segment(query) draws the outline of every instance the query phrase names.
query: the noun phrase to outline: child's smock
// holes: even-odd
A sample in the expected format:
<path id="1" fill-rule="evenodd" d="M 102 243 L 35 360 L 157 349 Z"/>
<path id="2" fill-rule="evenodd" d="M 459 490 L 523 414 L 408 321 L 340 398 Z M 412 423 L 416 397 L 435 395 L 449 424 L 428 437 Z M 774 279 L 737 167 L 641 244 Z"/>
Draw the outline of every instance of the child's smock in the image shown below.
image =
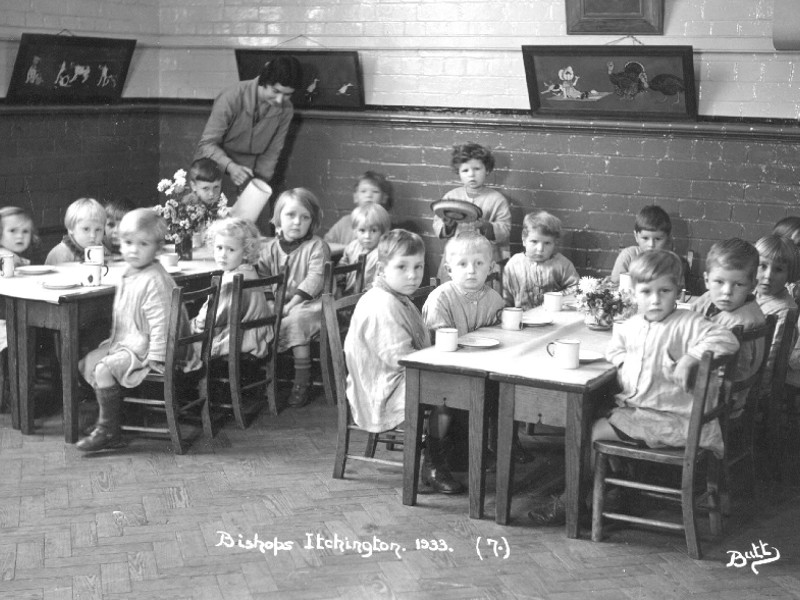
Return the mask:
<path id="1" fill-rule="evenodd" d="M 79 368 L 84 377 L 90 384 L 94 385 L 94 369 L 101 361 L 109 370 L 120 385 L 130 389 L 141 384 L 153 367 L 149 363 L 164 363 L 166 359 L 169 313 L 172 291 L 177 285 L 172 278 L 157 261 L 141 269 L 128 268 L 117 288 L 113 308 L 113 319 L 110 337 L 82 359 Z M 190 345 L 186 356 L 182 357 L 184 371 L 195 370 L 201 366 L 200 358 Z M 190 324 L 185 314 L 184 320 L 187 330 Z"/>
<path id="2" fill-rule="evenodd" d="M 548 260 L 536 263 L 523 252 L 515 255 L 509 260 L 503 271 L 503 297 L 507 305 L 523 308 L 525 310 L 541 305 L 543 301 L 543 295 L 547 292 L 561 292 L 566 295 L 576 293 L 578 289 L 579 276 L 572 262 L 560 253 L 554 253 Z"/>
<path id="3" fill-rule="evenodd" d="M 329 246 L 317 236 L 312 236 L 298 245 L 282 243 L 277 237 L 266 240 L 260 254 L 258 269 L 262 276 L 270 276 L 279 274 L 288 262 L 289 266 L 285 300 L 286 303 L 295 295 L 300 294 L 305 300 L 296 306 L 290 313 L 282 318 L 279 336 L 278 351 L 283 352 L 296 346 L 309 344 L 313 337 L 319 333 L 321 328 L 321 296 L 323 289 L 324 265 L 330 258 Z M 288 253 L 283 247 L 292 248 Z"/>
<path id="4" fill-rule="evenodd" d="M 405 368 L 399 365 L 399 359 L 415 351 L 430 346 L 429 335 L 418 310 L 408 297 L 395 292 L 379 277 L 358 303 L 353 313 L 344 345 L 344 351 L 348 371 L 346 392 L 355 423 L 360 427 L 371 432 L 379 432 L 391 429 L 401 424 L 405 417 Z"/>
<path id="5" fill-rule="evenodd" d="M 479 207 L 482 212 L 482 220 L 492 224 L 494 239 L 490 240 L 493 247 L 493 260 L 498 263 L 509 257 L 509 244 L 511 225 L 511 213 L 507 199 L 498 191 L 485 186 L 476 197 L 468 197 L 465 188 L 462 186 L 449 191 L 442 198 L 469 202 Z M 477 223 L 457 223 L 452 232 L 446 233 L 444 223 L 438 216 L 434 216 L 433 223 L 433 229 L 438 238 L 449 238 L 460 232 L 470 230 L 478 230 Z M 443 254 L 438 275 L 442 281 L 449 280 L 449 275 L 444 267 L 445 258 Z"/>
<path id="6" fill-rule="evenodd" d="M 230 352 L 230 334 L 233 279 L 236 274 L 242 274 L 245 281 L 257 279 L 258 275 L 254 267 L 248 264 L 241 264 L 238 268 L 224 273 L 218 301 L 211 355 L 212 358 L 228 356 Z M 269 351 L 269 343 L 273 338 L 273 327 L 265 326 L 243 331 L 241 354 L 250 354 L 258 358 L 266 357 Z M 271 314 L 264 291 L 260 289 L 244 290 L 242 297 L 242 316 L 236 318 L 244 322 L 265 318 Z M 192 329 L 197 332 L 204 328 L 208 305 L 207 301 L 200 309 L 197 316 L 192 320 Z"/>
<path id="7" fill-rule="evenodd" d="M 68 262 L 83 262 L 84 258 L 84 249 L 78 245 L 70 235 L 66 233 L 61 242 L 51 249 L 45 260 L 45 265 L 56 265 Z"/>
<path id="8" fill-rule="evenodd" d="M 339 262 L 340 265 L 347 265 L 357 263 L 359 258 L 362 254 L 366 254 L 365 260 L 364 279 L 364 290 L 371 288 L 377 272 L 378 264 L 378 252 L 377 247 L 370 251 L 365 250 L 358 240 L 355 239 L 346 246 L 342 257 Z M 354 292 L 356 277 L 355 273 L 348 273 L 346 279 L 344 286 L 344 294 L 350 294 Z"/>
<path id="9" fill-rule="evenodd" d="M 339 244 L 346 246 L 355 239 L 355 234 L 353 229 L 352 218 L 351 214 L 349 213 L 337 221 L 324 236 L 324 241 L 329 244 Z"/>
<path id="10" fill-rule="evenodd" d="M 454 282 L 450 281 L 435 288 L 429 295 L 422 309 L 422 314 L 426 327 L 430 330 L 446 327 L 457 329 L 460 336 L 482 327 L 494 325 L 499 322 L 499 313 L 505 306 L 503 299 L 495 290 L 485 284 L 480 290 L 473 292 L 463 292 Z"/>
<path id="11" fill-rule="evenodd" d="M 686 444 L 693 401 L 692 395 L 683 391 L 671 378 L 678 360 L 686 354 L 699 360 L 705 351 L 712 351 L 716 356 L 733 354 L 738 348 L 738 342 L 731 332 L 692 311 L 677 309 L 660 322 L 649 322 L 640 314 L 614 326 L 612 337 L 606 351 L 606 358 L 618 368 L 617 376 L 622 391 L 615 395 L 617 406 L 608 418 L 611 424 L 630 436 L 644 441 L 649 447 L 682 446 Z M 723 441 L 718 421 L 705 425 L 701 433 L 700 445 L 713 451 L 719 458 L 723 454 Z"/>

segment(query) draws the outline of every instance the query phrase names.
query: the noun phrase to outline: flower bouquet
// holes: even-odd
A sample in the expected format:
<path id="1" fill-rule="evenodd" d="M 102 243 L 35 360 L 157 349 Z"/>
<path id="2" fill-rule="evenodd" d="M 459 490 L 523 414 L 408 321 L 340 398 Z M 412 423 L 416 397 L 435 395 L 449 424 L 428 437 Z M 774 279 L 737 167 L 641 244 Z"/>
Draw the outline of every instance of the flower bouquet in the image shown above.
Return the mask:
<path id="1" fill-rule="evenodd" d="M 626 318 L 634 314 L 637 308 L 630 290 L 621 290 L 603 283 L 598 279 L 590 277 L 582 277 L 579 282 L 579 292 L 576 298 L 578 309 L 586 314 L 585 323 L 590 329 L 611 329 L 615 318 Z"/>
<path id="2" fill-rule="evenodd" d="M 174 173 L 173 180 L 163 179 L 158 184 L 156 189 L 166 197 L 164 205 L 158 205 L 152 208 L 165 219 L 168 227 L 167 240 L 175 243 L 177 252 L 187 259 L 191 259 L 192 236 L 201 230 L 209 223 L 217 219 L 227 216 L 229 212 L 225 195 L 221 194 L 216 204 L 209 205 L 200 200 L 195 193 L 189 189 L 186 179 L 186 171 L 180 169 Z"/>

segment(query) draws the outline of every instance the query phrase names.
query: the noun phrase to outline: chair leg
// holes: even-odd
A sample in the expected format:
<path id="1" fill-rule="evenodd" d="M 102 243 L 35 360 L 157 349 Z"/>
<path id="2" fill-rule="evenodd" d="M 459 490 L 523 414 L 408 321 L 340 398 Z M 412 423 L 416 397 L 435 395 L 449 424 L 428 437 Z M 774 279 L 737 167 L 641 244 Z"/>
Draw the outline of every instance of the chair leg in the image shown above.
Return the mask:
<path id="1" fill-rule="evenodd" d="M 338 479 L 343 479 L 349 447 L 350 437 L 350 429 L 348 426 L 351 413 L 349 403 L 343 405 L 339 404 L 337 414 L 337 447 L 334 466 L 333 478 Z"/>
<path id="2" fill-rule="evenodd" d="M 277 386 L 278 382 L 276 370 L 276 365 L 270 363 L 269 369 L 272 374 L 270 381 L 267 384 L 267 401 L 269 408 L 270 414 L 274 416 L 278 416 L 277 397 Z M 273 361 L 277 361 L 277 357 L 273 356 L 271 360 Z"/>
<path id="3" fill-rule="evenodd" d="M 367 458 L 373 458 L 376 450 L 377 446 L 378 435 L 374 433 L 369 433 L 364 455 Z"/>
<path id="4" fill-rule="evenodd" d="M 722 531 L 722 521 L 720 508 L 719 487 L 720 461 L 712 456 L 709 459 L 707 465 L 707 499 L 709 514 L 709 524 L 711 532 L 714 536 L 720 535 Z"/>
<path id="5" fill-rule="evenodd" d="M 320 345 L 320 365 L 326 403 L 329 405 L 335 405 L 335 397 L 334 386 L 332 382 L 333 372 L 333 368 L 329 352 L 322 343 Z"/>
<path id="6" fill-rule="evenodd" d="M 604 509 L 605 485 L 605 481 L 608 465 L 608 456 L 602 453 L 598 452 L 596 456 L 596 463 L 594 473 L 594 480 L 592 506 L 592 527 L 591 538 L 593 542 L 598 542 L 602 540 L 602 513 Z"/>
<path id="7" fill-rule="evenodd" d="M 694 468 L 689 468 L 685 467 L 683 471 L 681 491 L 681 500 L 685 535 L 688 553 L 691 558 L 699 560 L 701 557 L 701 552 L 697 534 L 697 529 L 695 505 L 695 493 L 694 476 L 695 472 Z"/>
<path id="8" fill-rule="evenodd" d="M 181 455 L 186 452 L 188 445 L 182 438 L 178 418 L 176 400 L 173 396 L 172 390 L 167 389 L 165 392 L 165 403 L 166 415 L 170 436 L 175 453 Z"/>

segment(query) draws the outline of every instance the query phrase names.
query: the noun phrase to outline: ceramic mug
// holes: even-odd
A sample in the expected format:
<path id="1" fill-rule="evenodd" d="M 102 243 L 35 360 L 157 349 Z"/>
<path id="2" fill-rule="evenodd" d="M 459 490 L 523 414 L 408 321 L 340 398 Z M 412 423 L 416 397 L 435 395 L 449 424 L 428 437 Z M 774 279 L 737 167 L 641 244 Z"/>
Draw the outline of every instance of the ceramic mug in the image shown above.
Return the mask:
<path id="1" fill-rule="evenodd" d="M 501 321 L 501 325 L 502 329 L 511 330 L 518 330 L 522 328 L 523 309 L 516 307 L 507 307 L 502 310 Z"/>
<path id="2" fill-rule="evenodd" d="M 160 255 L 159 259 L 163 267 L 174 267 L 178 265 L 179 259 L 179 255 L 174 252 L 168 252 Z"/>
<path id="3" fill-rule="evenodd" d="M 457 350 L 458 330 L 454 328 L 441 328 L 436 330 L 435 339 L 435 347 L 437 351 L 451 352 Z"/>
<path id="4" fill-rule="evenodd" d="M 552 342 L 548 343 L 546 349 L 549 355 L 554 358 L 558 368 L 567 369 L 576 369 L 579 365 L 579 361 L 580 341 L 576 339 L 559 339 Z"/>
<path id="5" fill-rule="evenodd" d="M 14 276 L 15 269 L 14 258 L 14 254 L 10 252 L 3 252 L 0 256 L 0 269 L 2 272 L 2 277 L 9 278 Z"/>
<path id="6" fill-rule="evenodd" d="M 548 292 L 543 295 L 543 306 L 546 311 L 554 312 L 558 312 L 562 310 L 564 296 L 559 292 Z"/>
<path id="7" fill-rule="evenodd" d="M 84 262 L 91 264 L 104 264 L 105 260 L 105 249 L 103 245 L 87 246 L 84 252 L 85 258 Z"/>
<path id="8" fill-rule="evenodd" d="M 81 283 L 83 286 L 92 287 L 102 285 L 102 277 L 108 273 L 108 266 L 101 264 L 87 263 L 83 265 L 83 275 L 81 279 Z"/>
<path id="9" fill-rule="evenodd" d="M 619 277 L 619 290 L 629 290 L 633 291 L 634 288 L 631 276 L 627 273 L 621 273 Z"/>

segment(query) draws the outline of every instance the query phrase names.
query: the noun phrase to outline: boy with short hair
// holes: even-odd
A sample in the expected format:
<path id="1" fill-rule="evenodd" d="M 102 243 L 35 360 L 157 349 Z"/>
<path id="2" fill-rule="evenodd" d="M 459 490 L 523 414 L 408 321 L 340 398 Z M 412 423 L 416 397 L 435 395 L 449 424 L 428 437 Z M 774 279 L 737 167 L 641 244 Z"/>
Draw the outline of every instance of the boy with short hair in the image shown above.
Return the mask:
<path id="1" fill-rule="evenodd" d="M 368 170 L 359 177 L 354 188 L 353 199 L 356 208 L 376 203 L 383 207 L 386 211 L 390 211 L 393 203 L 391 182 L 382 174 L 375 171 Z M 352 219 L 353 211 L 338 220 L 328 231 L 323 238 L 328 244 L 333 255 L 343 251 L 355 238 L 354 225 Z M 390 224 L 386 231 L 392 228 Z"/>
<path id="2" fill-rule="evenodd" d="M 557 244 L 561 234 L 561 221 L 556 217 L 544 211 L 527 214 L 523 220 L 522 241 L 526 251 L 514 255 L 506 264 L 503 274 L 503 296 L 507 305 L 529 309 L 542 304 L 544 294 L 548 292 L 561 292 L 566 295 L 576 293 L 578 286 L 579 276 L 572 262 L 557 251 Z"/>
<path id="3" fill-rule="evenodd" d="M 741 324 L 745 332 L 765 324 L 765 317 L 754 296 L 759 259 L 758 249 L 746 241 L 736 237 L 716 243 L 712 246 L 706 259 L 705 283 L 708 291 L 692 303 L 691 310 L 701 313 L 712 321 L 729 329 Z M 759 340 L 742 344 L 736 369 L 736 381 L 750 377 L 760 366 L 765 350 L 763 340 Z M 739 416 L 749 393 L 749 389 L 740 391 L 731 401 L 733 408 L 731 418 Z"/>
<path id="4" fill-rule="evenodd" d="M 101 244 L 104 236 L 106 219 L 106 212 L 102 205 L 94 198 L 82 197 L 70 204 L 65 213 L 64 224 L 67 231 L 61 242 L 51 249 L 45 260 L 45 265 L 56 265 L 68 262 L 84 262 L 84 251 L 86 247 Z"/>
<path id="5" fill-rule="evenodd" d="M 364 290 L 370 289 L 374 280 L 378 265 L 378 255 L 377 246 L 382 235 L 391 229 L 391 218 L 388 212 L 381 205 L 374 202 L 368 202 L 355 208 L 351 213 L 352 231 L 355 237 L 352 241 L 348 243 L 340 260 L 340 265 L 348 265 L 357 263 L 362 254 L 366 255 L 364 271 Z M 355 293 L 356 273 L 348 273 L 346 278 L 342 276 L 342 281 L 337 283 L 337 288 L 341 290 L 342 295 Z"/>
<path id="6" fill-rule="evenodd" d="M 216 162 L 209 158 L 199 158 L 192 162 L 187 174 L 187 181 L 192 194 L 199 200 L 209 207 L 215 207 L 219 201 L 222 194 L 222 183 L 223 175 L 222 171 Z M 191 197 L 188 194 L 185 199 Z"/>
<path id="7" fill-rule="evenodd" d="M 115 256 L 117 260 L 121 260 L 120 251 L 119 224 L 126 213 L 133 211 L 136 207 L 128 198 L 122 198 L 109 201 L 105 203 L 106 220 L 105 227 L 104 245 L 110 256 Z"/>
<path id="8" fill-rule="evenodd" d="M 622 273 L 627 273 L 630 264 L 642 251 L 657 249 L 665 249 L 670 250 L 672 246 L 672 240 L 671 236 L 672 226 L 670 217 L 662 208 L 656 205 L 647 205 L 640 210 L 635 220 L 634 233 L 637 245 L 628 247 L 621 250 L 614 264 L 610 278 L 611 283 L 618 284 Z"/>

